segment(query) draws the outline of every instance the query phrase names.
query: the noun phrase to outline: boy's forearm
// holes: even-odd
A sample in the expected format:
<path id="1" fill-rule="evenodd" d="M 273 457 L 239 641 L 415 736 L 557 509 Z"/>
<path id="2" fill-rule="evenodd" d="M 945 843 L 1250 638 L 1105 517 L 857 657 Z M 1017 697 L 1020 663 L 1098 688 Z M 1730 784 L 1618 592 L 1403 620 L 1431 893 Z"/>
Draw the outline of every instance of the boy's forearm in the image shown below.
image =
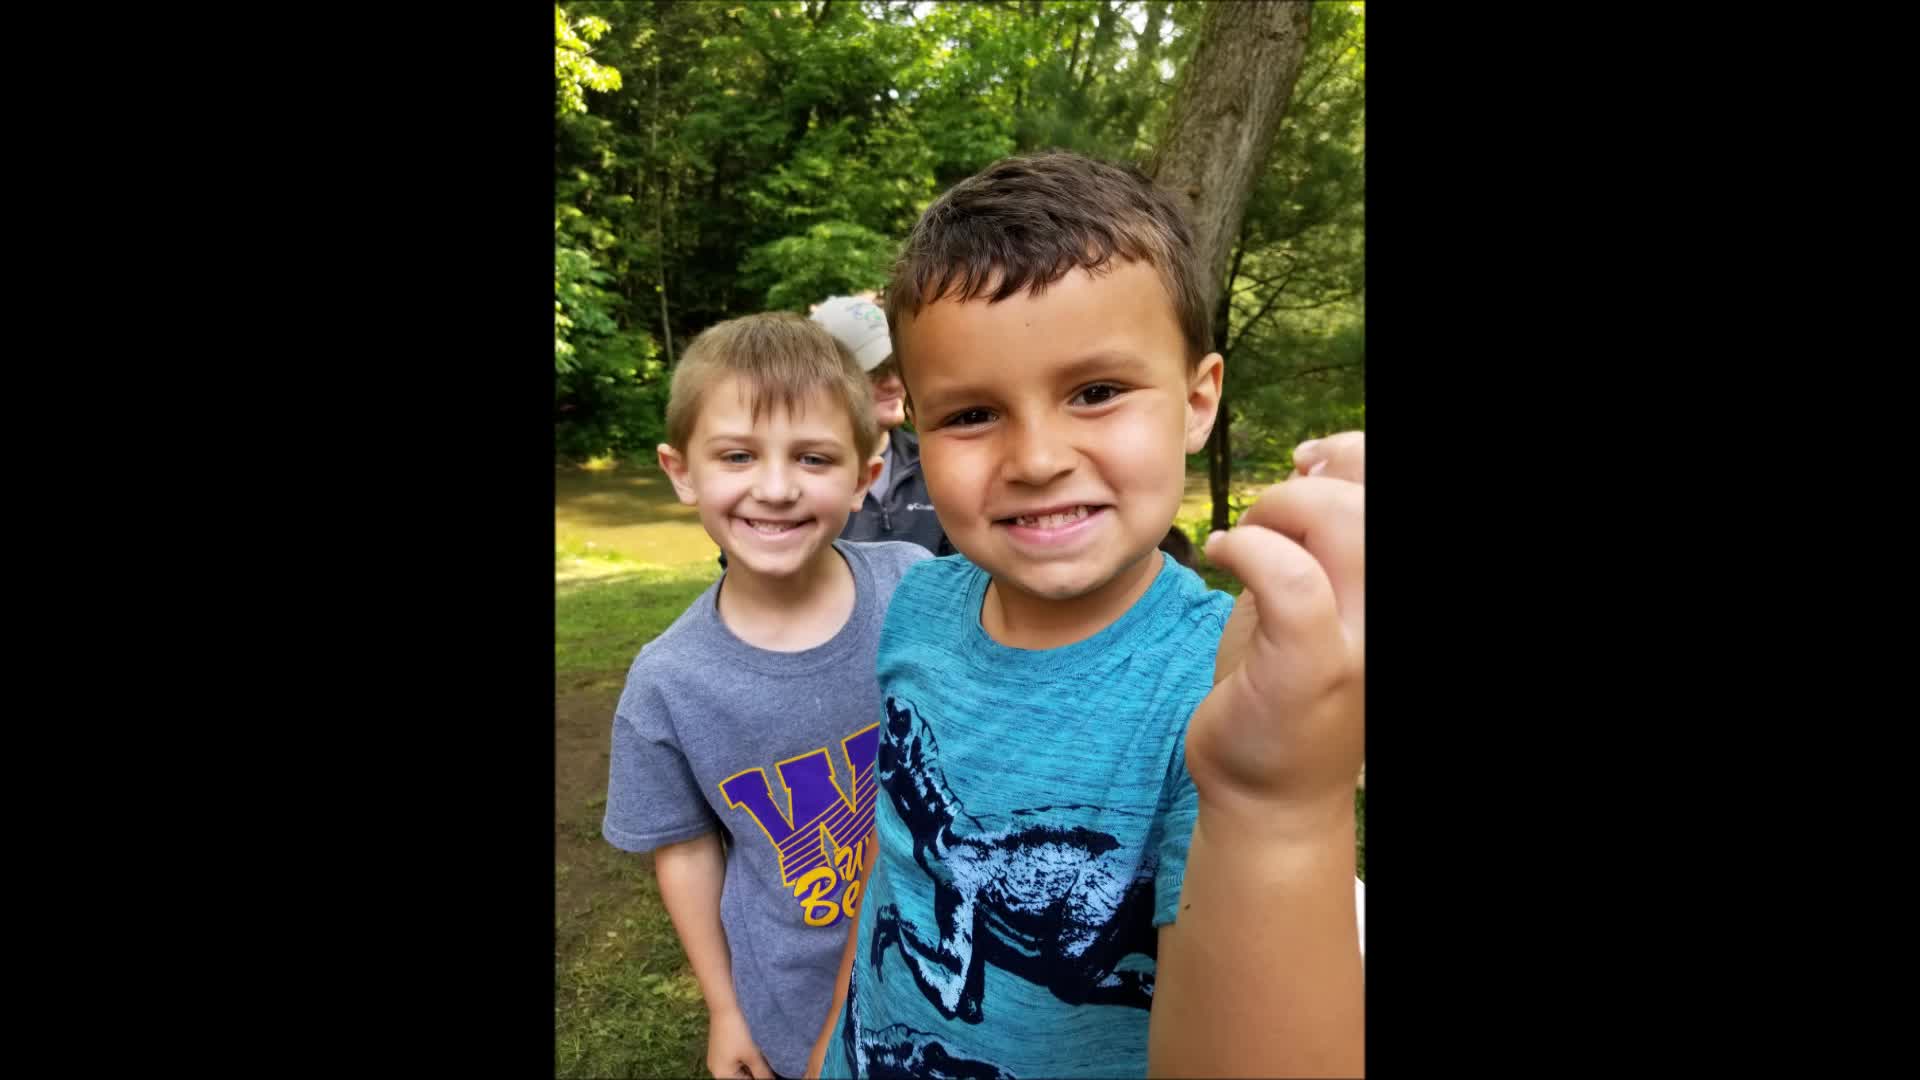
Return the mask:
<path id="1" fill-rule="evenodd" d="M 1355 910 L 1355 835 L 1353 813 L 1328 813 L 1310 828 L 1271 829 L 1272 822 L 1211 809 L 1203 802 L 1188 855 L 1176 923 L 1161 928 L 1149 1038 L 1149 1074 L 1156 1076 L 1230 1075 L 1361 1076 L 1364 1069 L 1364 981 Z"/>
<path id="2" fill-rule="evenodd" d="M 720 902 L 724 877 L 724 858 L 716 832 L 695 839 L 657 849 L 655 856 L 655 872 L 664 903 L 692 967 L 710 1013 L 738 1009 L 738 1002 L 732 985 L 730 951 L 720 919 Z"/>

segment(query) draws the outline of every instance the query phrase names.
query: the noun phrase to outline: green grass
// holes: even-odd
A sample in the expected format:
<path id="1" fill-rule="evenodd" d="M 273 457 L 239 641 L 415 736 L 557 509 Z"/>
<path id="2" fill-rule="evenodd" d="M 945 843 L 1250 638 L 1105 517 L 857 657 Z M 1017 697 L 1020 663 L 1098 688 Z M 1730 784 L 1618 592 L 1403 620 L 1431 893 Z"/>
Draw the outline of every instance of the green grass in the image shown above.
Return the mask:
<path id="1" fill-rule="evenodd" d="M 616 850 L 604 842 L 598 829 L 606 795 L 603 789 L 556 823 L 570 851 L 555 863 L 555 889 L 573 899 L 555 910 L 555 1077 L 705 1077 L 706 1014 L 701 996 L 664 906 L 647 858 Z M 651 565 L 578 542 L 555 545 L 555 673 L 562 687 L 620 683 L 639 648 L 665 630 L 720 573 L 717 564 Z"/>
<path id="2" fill-rule="evenodd" d="M 698 985 L 691 974 L 652 877 L 637 857 L 613 852 L 628 862 L 631 888 L 623 888 L 617 901 L 596 904 L 587 916 L 557 923 L 555 947 L 555 1077 L 684 1077 L 705 1075 L 706 1016 Z"/>
<path id="3" fill-rule="evenodd" d="M 577 681 L 583 676 L 621 675 L 631 663 L 640 647 L 667 628 L 720 573 L 718 564 L 666 567 L 633 562 L 614 555 L 575 555 L 556 549 L 555 672 L 562 681 Z"/>

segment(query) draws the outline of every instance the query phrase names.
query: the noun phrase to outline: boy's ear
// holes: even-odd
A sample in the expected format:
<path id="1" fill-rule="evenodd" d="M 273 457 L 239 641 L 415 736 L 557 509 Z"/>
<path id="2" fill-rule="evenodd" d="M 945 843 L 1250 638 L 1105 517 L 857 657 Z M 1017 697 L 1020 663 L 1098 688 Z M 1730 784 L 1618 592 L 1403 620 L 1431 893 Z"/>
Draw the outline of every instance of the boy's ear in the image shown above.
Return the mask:
<path id="1" fill-rule="evenodd" d="M 1218 352 L 1208 354 L 1200 363 L 1191 378 L 1187 399 L 1186 454 L 1197 453 L 1205 447 L 1217 417 L 1224 370 L 1224 358 Z"/>
<path id="2" fill-rule="evenodd" d="M 866 493 L 877 480 L 884 466 L 883 458 L 876 454 L 862 463 L 857 486 L 850 501 L 849 512 L 858 512 L 862 507 Z"/>
<path id="3" fill-rule="evenodd" d="M 681 452 L 668 444 L 662 443 L 656 447 L 660 466 L 667 475 L 679 499 L 683 504 L 691 506 L 697 505 L 697 495 L 689 477 L 687 464 Z"/>

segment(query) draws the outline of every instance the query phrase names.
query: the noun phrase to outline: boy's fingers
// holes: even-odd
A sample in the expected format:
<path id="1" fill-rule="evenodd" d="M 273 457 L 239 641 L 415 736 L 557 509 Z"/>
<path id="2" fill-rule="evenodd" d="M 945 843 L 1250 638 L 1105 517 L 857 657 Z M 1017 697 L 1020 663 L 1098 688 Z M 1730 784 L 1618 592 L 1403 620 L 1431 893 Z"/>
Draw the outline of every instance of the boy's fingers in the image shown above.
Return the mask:
<path id="1" fill-rule="evenodd" d="M 1268 489 L 1240 518 L 1240 527 L 1253 526 L 1281 534 L 1305 549 L 1329 581 L 1340 619 L 1356 644 L 1363 638 L 1365 578 L 1364 539 L 1364 487 L 1347 481 L 1314 476 L 1292 480 Z M 1260 594 L 1263 620 L 1270 603 L 1266 592 Z M 1251 587 L 1255 580 L 1236 571 L 1236 575 Z"/>
<path id="2" fill-rule="evenodd" d="M 1247 638 L 1257 635 L 1288 653 L 1287 662 L 1303 664 L 1306 671 L 1338 665 L 1347 645 L 1334 590 L 1323 568 L 1301 545 L 1272 529 L 1242 524 L 1229 532 L 1212 534 L 1205 549 L 1208 559 L 1238 577 L 1246 586 L 1239 603 L 1245 604 L 1250 593 L 1258 609 L 1256 625 L 1248 628 L 1244 619 L 1240 628 Z M 1252 641 L 1243 643 L 1222 636 L 1230 648 L 1242 649 Z"/>
<path id="3" fill-rule="evenodd" d="M 1365 445 L 1363 432 L 1343 432 L 1323 439 L 1309 440 L 1298 445 L 1294 452 L 1295 476 L 1325 476 L 1364 484 Z"/>
<path id="4" fill-rule="evenodd" d="M 1246 650 L 1258 624 L 1257 598 L 1253 592 L 1244 590 L 1236 597 L 1217 649 L 1214 682 L 1216 686 L 1243 662 Z"/>

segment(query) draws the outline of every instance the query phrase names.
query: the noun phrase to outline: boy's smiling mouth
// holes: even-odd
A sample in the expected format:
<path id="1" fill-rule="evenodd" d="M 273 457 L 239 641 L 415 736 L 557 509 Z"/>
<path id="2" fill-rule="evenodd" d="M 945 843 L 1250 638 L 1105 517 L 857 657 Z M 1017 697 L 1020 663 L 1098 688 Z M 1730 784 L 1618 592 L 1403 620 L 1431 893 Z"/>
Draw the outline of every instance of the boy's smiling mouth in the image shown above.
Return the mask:
<path id="1" fill-rule="evenodd" d="M 740 517 L 736 519 L 745 524 L 750 530 L 759 535 L 769 537 L 783 536 L 808 524 L 807 520 L 780 520 L 759 518 Z"/>
<path id="2" fill-rule="evenodd" d="M 1005 523 L 1013 524 L 1028 528 L 1057 529 L 1086 518 L 1100 507 L 1087 504 L 1079 504 L 1060 508 L 1043 510 L 1001 519 Z"/>
<path id="3" fill-rule="evenodd" d="M 1106 516 L 1108 506 L 1092 503 L 1079 503 L 1037 507 L 1027 512 L 996 519 L 994 523 L 1005 528 L 1016 541 L 1028 544 L 1048 545 L 1066 542 L 1077 538 L 1093 528 Z"/>

